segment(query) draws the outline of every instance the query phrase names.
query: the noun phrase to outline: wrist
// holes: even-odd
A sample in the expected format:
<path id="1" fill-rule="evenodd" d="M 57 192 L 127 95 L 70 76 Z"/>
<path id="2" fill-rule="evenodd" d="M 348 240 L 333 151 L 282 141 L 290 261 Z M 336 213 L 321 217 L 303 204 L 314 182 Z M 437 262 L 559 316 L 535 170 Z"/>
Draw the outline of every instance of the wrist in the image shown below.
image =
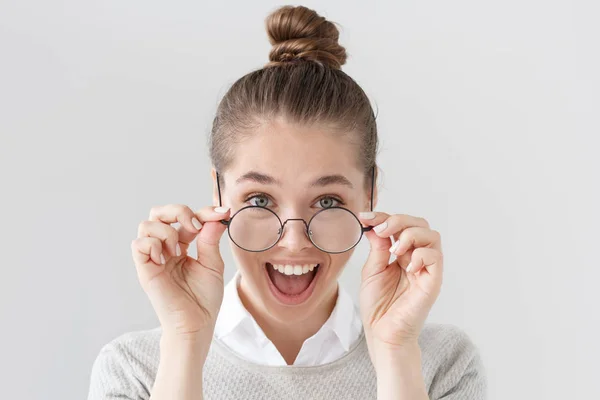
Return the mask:
<path id="1" fill-rule="evenodd" d="M 212 336 L 202 335 L 174 334 L 167 332 L 163 332 L 160 341 L 161 358 L 165 357 L 169 355 L 173 358 L 178 358 L 182 357 L 199 359 L 197 358 L 205 359 L 211 344 Z"/>
<path id="2" fill-rule="evenodd" d="M 400 344 L 395 344 L 393 345 L 385 343 L 377 342 L 374 345 L 374 353 L 376 361 L 375 368 L 378 369 L 387 369 L 392 368 L 396 369 L 404 365 L 418 365 L 420 368 L 421 356 L 421 350 L 417 340 Z"/>
<path id="3" fill-rule="evenodd" d="M 161 328 L 161 342 L 167 343 L 171 343 L 184 345 L 198 345 L 204 343 L 209 343 L 212 339 L 214 332 L 214 326 L 212 329 L 206 328 L 200 330 L 190 331 L 184 331 L 176 329 L 169 329 Z"/>
<path id="4" fill-rule="evenodd" d="M 151 399 L 161 400 L 165 399 L 174 400 L 201 400 L 203 396 L 203 380 L 202 375 L 210 344 L 200 337 L 163 334 L 160 341 L 160 361 L 152 391 Z"/>
<path id="5" fill-rule="evenodd" d="M 376 349 L 376 363 L 374 366 L 377 378 L 377 391 L 379 400 L 395 399 L 399 398 L 422 399 L 428 399 L 426 388 L 423 377 L 422 368 L 421 350 L 417 342 L 407 343 L 400 345 L 377 344 Z"/>

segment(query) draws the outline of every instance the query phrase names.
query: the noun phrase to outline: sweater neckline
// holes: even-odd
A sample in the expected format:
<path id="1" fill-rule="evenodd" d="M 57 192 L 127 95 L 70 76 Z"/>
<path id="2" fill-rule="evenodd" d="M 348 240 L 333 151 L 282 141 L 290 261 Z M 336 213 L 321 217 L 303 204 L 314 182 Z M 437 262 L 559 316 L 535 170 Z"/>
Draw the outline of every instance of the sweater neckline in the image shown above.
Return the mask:
<path id="1" fill-rule="evenodd" d="M 291 374 L 295 375 L 302 374 L 319 374 L 328 371 L 333 371 L 341 368 L 355 359 L 359 357 L 367 351 L 366 339 L 364 329 L 363 329 L 360 335 L 345 354 L 333 361 L 324 364 L 313 366 L 302 366 L 290 365 L 278 366 L 258 364 L 247 360 L 242 357 L 234 351 L 219 339 L 213 336 L 213 346 L 211 346 L 211 351 L 217 351 L 219 354 L 233 363 L 253 372 L 258 371 L 269 374 Z M 367 357 L 370 362 L 370 357 Z"/>

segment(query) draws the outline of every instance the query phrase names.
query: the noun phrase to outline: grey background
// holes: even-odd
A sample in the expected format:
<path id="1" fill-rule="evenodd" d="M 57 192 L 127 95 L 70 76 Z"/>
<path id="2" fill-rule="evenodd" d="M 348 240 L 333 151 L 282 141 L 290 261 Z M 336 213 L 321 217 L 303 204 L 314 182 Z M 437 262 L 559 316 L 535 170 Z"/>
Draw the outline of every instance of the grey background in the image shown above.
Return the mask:
<path id="1" fill-rule="evenodd" d="M 443 236 L 446 272 L 442 293 L 429 320 L 456 324 L 466 330 L 480 348 L 488 369 L 491 399 L 553 399 L 600 398 L 597 382 L 599 348 L 598 341 L 598 170 L 599 49 L 598 1 L 418 1 L 399 2 L 306 1 L 302 3 L 343 26 L 340 41 L 351 55 L 344 69 L 361 84 L 378 109 L 381 138 L 382 196 L 379 210 L 426 217 Z M 102 345 L 124 332 L 154 327 L 158 321 L 137 282 L 129 244 L 152 206 L 180 202 L 196 209 L 211 203 L 209 165 L 205 140 L 219 98 L 238 77 L 266 63 L 269 46 L 262 21 L 280 3 L 272 1 L 203 2 L 193 1 L 1 1 L 0 6 L 0 155 L 2 228 L 1 235 L 2 277 L 0 283 L 2 399 L 80 399 L 86 396 L 91 365 Z M 361 264 L 369 248 L 364 240 L 344 273 L 343 283 L 356 297 Z M 235 271 L 226 241 L 222 241 L 228 280 Z"/>

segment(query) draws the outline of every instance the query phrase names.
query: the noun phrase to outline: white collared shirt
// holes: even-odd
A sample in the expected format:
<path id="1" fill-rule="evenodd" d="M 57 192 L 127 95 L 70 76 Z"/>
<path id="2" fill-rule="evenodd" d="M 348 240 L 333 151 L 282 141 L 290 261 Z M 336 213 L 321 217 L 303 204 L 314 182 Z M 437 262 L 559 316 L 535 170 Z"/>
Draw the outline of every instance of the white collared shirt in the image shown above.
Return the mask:
<path id="1" fill-rule="evenodd" d="M 225 286 L 223 302 L 216 322 L 214 335 L 243 358 L 258 364 L 276 366 L 288 365 L 274 345 L 267 337 L 240 300 L 238 286 L 241 276 L 238 269 L 234 276 Z M 342 357 L 359 337 L 363 329 L 359 311 L 348 293 L 338 284 L 338 295 L 336 303 L 330 316 L 317 333 L 305 340 L 297 357 L 293 364 L 295 366 L 314 366 L 331 362 Z"/>

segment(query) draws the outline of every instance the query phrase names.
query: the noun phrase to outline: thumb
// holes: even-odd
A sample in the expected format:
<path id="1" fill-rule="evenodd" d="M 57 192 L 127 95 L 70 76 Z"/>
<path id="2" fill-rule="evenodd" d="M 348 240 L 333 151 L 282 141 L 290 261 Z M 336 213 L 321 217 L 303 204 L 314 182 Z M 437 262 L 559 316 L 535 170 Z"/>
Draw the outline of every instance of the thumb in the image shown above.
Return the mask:
<path id="1" fill-rule="evenodd" d="M 373 230 L 365 232 L 365 236 L 369 239 L 371 249 L 365 264 L 362 270 L 362 281 L 382 271 L 389 265 L 391 253 L 389 251 L 391 244 L 391 239 L 379 237 Z"/>
<path id="2" fill-rule="evenodd" d="M 219 221 L 206 221 L 196 237 L 197 261 L 202 265 L 208 268 L 219 271 L 222 275 L 224 271 L 224 265 L 219 246 L 221 238 L 227 227 Z"/>

